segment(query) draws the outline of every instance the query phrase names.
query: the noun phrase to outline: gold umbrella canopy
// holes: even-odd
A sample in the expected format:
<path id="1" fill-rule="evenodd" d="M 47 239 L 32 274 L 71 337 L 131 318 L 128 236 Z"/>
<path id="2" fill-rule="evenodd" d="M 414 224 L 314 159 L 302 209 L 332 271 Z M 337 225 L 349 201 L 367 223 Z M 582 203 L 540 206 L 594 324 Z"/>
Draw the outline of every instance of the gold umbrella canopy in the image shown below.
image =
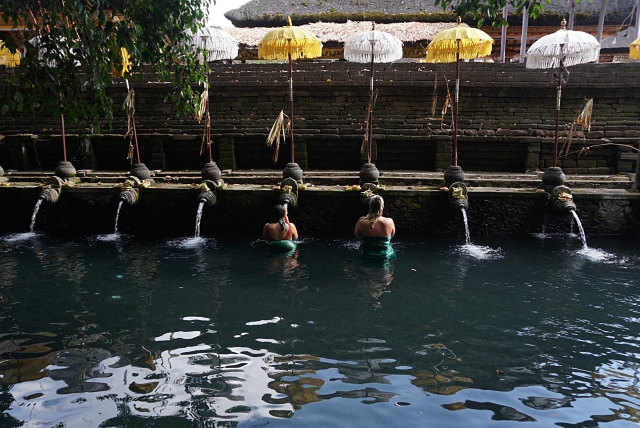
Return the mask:
<path id="1" fill-rule="evenodd" d="M 288 60 L 289 66 L 290 118 L 289 116 L 289 130 L 291 138 L 291 165 L 295 165 L 294 152 L 294 133 L 293 82 L 292 61 L 301 58 L 314 58 L 322 56 L 322 42 L 313 34 L 305 30 L 293 27 L 290 17 L 287 17 L 288 26 L 274 29 L 267 32 L 261 41 L 258 47 L 258 56 L 260 59 L 281 60 Z"/>
<path id="2" fill-rule="evenodd" d="M 260 59 L 281 60 L 296 60 L 302 58 L 316 58 L 322 56 L 322 42 L 313 34 L 303 29 L 297 28 L 292 26 L 291 20 L 288 16 L 288 26 L 276 28 L 267 32 L 261 41 L 258 47 L 258 56 Z"/>
<path id="3" fill-rule="evenodd" d="M 453 140 L 453 153 L 452 166 L 458 168 L 457 143 L 458 111 L 460 71 L 460 59 L 472 59 L 490 56 L 494 40 L 491 36 L 479 29 L 468 27 L 462 27 L 460 17 L 458 17 L 456 26 L 442 31 L 435 36 L 429 44 L 427 48 L 427 62 L 456 62 L 456 84 L 454 97 Z M 460 181 L 462 181 L 464 175 L 460 174 Z"/>
<path id="4" fill-rule="evenodd" d="M 11 53 L 0 39 L 0 64 L 9 67 L 15 67 L 20 64 L 20 56 L 19 52 Z"/>
<path id="5" fill-rule="evenodd" d="M 640 59 L 640 37 L 639 37 L 632 42 L 629 47 L 629 58 L 634 59 Z"/>
<path id="6" fill-rule="evenodd" d="M 460 59 L 471 59 L 489 56 L 491 53 L 494 41 L 492 37 L 480 29 L 460 26 L 460 17 L 455 27 L 442 31 L 435 36 L 429 44 L 427 48 L 427 62 L 454 62 Z"/>

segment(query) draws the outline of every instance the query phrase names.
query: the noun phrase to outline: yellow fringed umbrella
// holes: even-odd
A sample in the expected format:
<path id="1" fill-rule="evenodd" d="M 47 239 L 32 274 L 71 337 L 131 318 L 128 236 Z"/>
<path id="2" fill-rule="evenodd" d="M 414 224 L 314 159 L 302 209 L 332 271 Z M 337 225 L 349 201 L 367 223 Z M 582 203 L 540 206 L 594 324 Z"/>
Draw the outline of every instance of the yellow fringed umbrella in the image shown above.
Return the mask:
<path id="1" fill-rule="evenodd" d="M 258 48 L 258 56 L 260 59 L 275 60 L 288 60 L 289 66 L 290 112 L 291 154 L 291 163 L 294 163 L 294 133 L 293 120 L 294 116 L 293 111 L 293 84 L 292 61 L 303 58 L 311 59 L 322 56 L 322 42 L 314 35 L 310 32 L 303 29 L 293 27 L 290 17 L 287 17 L 288 26 L 273 29 L 266 33 L 260 42 Z"/>
<path id="2" fill-rule="evenodd" d="M 0 39 L 0 64 L 9 67 L 15 67 L 20 64 L 20 54 L 17 52 L 12 54 Z"/>
<path id="3" fill-rule="evenodd" d="M 480 29 L 460 26 L 461 20 L 458 16 L 456 27 L 444 30 L 437 34 L 428 45 L 426 62 L 456 62 L 456 85 L 454 101 L 453 165 L 457 167 L 457 132 L 459 88 L 460 60 L 465 60 L 485 57 L 491 55 L 494 39 Z"/>
<path id="4" fill-rule="evenodd" d="M 629 58 L 634 59 L 640 59 L 640 37 L 639 37 L 632 42 L 629 47 Z"/>

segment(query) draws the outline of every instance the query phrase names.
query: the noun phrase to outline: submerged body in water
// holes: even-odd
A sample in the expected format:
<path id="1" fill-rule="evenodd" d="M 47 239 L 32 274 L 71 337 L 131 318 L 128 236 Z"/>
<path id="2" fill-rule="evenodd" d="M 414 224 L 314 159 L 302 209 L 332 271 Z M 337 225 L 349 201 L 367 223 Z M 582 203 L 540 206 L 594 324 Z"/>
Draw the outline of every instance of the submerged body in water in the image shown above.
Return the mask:
<path id="1" fill-rule="evenodd" d="M 392 259 L 396 257 L 396 254 L 391 244 L 392 236 L 370 236 L 360 235 L 360 242 L 359 251 L 363 257 L 374 259 Z"/>
<path id="2" fill-rule="evenodd" d="M 296 250 L 297 246 L 295 241 L 299 238 L 297 229 L 295 225 L 289 221 L 286 207 L 283 205 L 275 205 L 272 209 L 270 222 L 266 223 L 263 227 L 263 237 L 267 242 L 267 248 L 270 252 L 279 253 L 291 253 Z"/>
<path id="3" fill-rule="evenodd" d="M 367 258 L 381 259 L 389 259 L 395 257 L 395 253 L 391 245 L 391 240 L 395 234 L 395 224 L 393 219 L 383 216 L 384 205 L 384 201 L 382 197 L 378 195 L 372 195 L 369 200 L 369 210 L 367 215 L 359 218 L 356 223 L 354 233 L 356 238 L 360 239 L 360 253 Z"/>

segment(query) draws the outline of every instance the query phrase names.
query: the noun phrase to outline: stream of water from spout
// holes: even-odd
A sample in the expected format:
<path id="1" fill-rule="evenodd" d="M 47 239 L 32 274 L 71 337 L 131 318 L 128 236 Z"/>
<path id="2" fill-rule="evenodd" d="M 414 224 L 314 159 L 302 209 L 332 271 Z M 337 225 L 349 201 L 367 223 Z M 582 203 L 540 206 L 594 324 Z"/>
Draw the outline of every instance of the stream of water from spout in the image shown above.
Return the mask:
<path id="1" fill-rule="evenodd" d="M 35 205 L 32 215 L 31 219 L 29 232 L 32 233 L 34 232 L 34 229 L 37 215 L 40 207 L 44 199 L 43 198 L 39 198 Z"/>
<path id="2" fill-rule="evenodd" d="M 467 213 L 465 208 L 461 207 L 462 216 L 465 228 L 465 245 L 460 247 L 464 253 L 477 259 L 493 259 L 502 257 L 500 249 L 493 249 L 489 247 L 480 245 L 476 245 L 471 243 L 469 226 L 468 221 Z"/>
<path id="3" fill-rule="evenodd" d="M 115 221 L 114 230 L 114 235 L 117 235 L 118 233 L 118 225 L 120 212 L 124 201 L 122 200 L 121 199 L 118 205 Z"/>
<path id="4" fill-rule="evenodd" d="M 198 206 L 196 217 L 195 232 L 195 238 L 199 238 L 200 236 L 200 225 L 205 201 L 201 200 Z"/>
<path id="5" fill-rule="evenodd" d="M 466 210 L 464 207 L 461 207 L 462 214 L 465 228 L 465 235 L 466 245 L 470 245 L 471 244 L 469 227 L 468 222 L 468 220 Z"/>
<path id="6" fill-rule="evenodd" d="M 578 215 L 574 209 L 570 210 L 578 226 L 580 232 L 580 236 L 583 244 L 583 248 L 588 248 L 586 237 L 584 230 Z"/>

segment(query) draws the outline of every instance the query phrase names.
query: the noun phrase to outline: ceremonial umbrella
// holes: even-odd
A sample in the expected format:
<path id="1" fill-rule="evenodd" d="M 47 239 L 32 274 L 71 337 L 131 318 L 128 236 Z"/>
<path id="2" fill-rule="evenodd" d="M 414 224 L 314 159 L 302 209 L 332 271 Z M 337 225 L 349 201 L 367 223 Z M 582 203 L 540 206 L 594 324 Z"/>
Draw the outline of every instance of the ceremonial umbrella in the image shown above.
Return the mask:
<path id="1" fill-rule="evenodd" d="M 207 62 L 221 60 L 232 60 L 238 56 L 238 41 L 228 33 L 220 29 L 213 27 L 204 27 L 197 32 L 193 37 L 193 44 L 203 50 L 206 56 L 205 59 Z"/>
<path id="2" fill-rule="evenodd" d="M 3 65 L 7 67 L 15 67 L 20 64 L 20 56 L 19 52 L 11 53 L 0 39 L 0 65 Z"/>
<path id="3" fill-rule="evenodd" d="M 207 61 L 232 60 L 238 56 L 238 41 L 226 32 L 214 27 L 203 27 L 193 37 L 193 45 L 202 49 L 204 55 L 203 59 Z M 212 158 L 211 123 L 209 101 L 208 82 L 205 82 L 204 90 L 201 94 L 200 99 L 199 108 L 196 114 L 197 121 L 201 121 L 204 116 L 205 122 L 203 136 L 200 152 L 202 154 L 206 145 L 207 148 L 209 160 L 205 165 L 202 172 L 202 177 L 207 179 L 218 180 L 220 177 L 220 171 Z"/>
<path id="4" fill-rule="evenodd" d="M 461 26 L 461 20 L 458 16 L 456 27 L 444 30 L 437 34 L 429 44 L 427 48 L 426 62 L 456 62 L 456 84 L 454 100 L 453 141 L 453 166 L 457 168 L 457 135 L 460 68 L 460 60 L 467 60 L 477 58 L 485 57 L 490 55 L 494 41 L 492 37 L 480 29 Z"/>
<path id="5" fill-rule="evenodd" d="M 554 75 L 558 80 L 556 103 L 556 119 L 554 145 L 554 156 L 553 167 L 557 169 L 559 121 L 559 116 L 562 84 L 567 82 L 569 74 L 565 67 L 574 65 L 597 61 L 599 57 L 600 45 L 596 38 L 589 34 L 581 31 L 566 30 L 566 21 L 564 18 L 561 23 L 561 29 L 551 34 L 545 35 L 532 44 L 526 54 L 526 68 L 541 69 L 559 68 Z"/>
<path id="6" fill-rule="evenodd" d="M 402 58 L 403 54 L 402 47 L 402 41 L 396 37 L 388 33 L 375 30 L 375 23 L 373 23 L 371 30 L 354 34 L 345 41 L 344 46 L 344 57 L 347 61 L 351 61 L 361 63 L 370 63 L 370 70 L 371 74 L 370 83 L 370 97 L 366 122 L 366 130 L 364 142 L 362 149 L 367 148 L 367 162 L 371 164 L 372 152 L 372 112 L 375 101 L 374 88 L 374 63 L 381 63 L 392 62 Z"/>
<path id="7" fill-rule="evenodd" d="M 631 42 L 631 43 L 629 47 L 629 58 L 634 59 L 640 59 L 640 37 Z"/>
<path id="8" fill-rule="evenodd" d="M 287 17 L 288 25 L 270 30 L 264 35 L 259 44 L 258 49 L 258 56 L 260 59 L 275 60 L 288 60 L 289 64 L 290 125 L 291 141 L 291 163 L 294 163 L 294 143 L 293 84 L 293 74 L 292 61 L 302 58 L 314 58 L 322 56 L 322 42 L 314 35 L 311 32 L 292 26 L 291 18 Z"/>

